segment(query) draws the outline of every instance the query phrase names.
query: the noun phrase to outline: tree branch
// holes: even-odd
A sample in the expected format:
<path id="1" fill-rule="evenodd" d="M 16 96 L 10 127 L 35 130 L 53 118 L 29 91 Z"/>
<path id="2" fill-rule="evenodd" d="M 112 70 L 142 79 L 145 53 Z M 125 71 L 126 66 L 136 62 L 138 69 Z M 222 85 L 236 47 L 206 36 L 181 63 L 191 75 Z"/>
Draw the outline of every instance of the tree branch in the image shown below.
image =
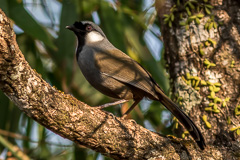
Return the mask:
<path id="1" fill-rule="evenodd" d="M 169 73 L 172 80 L 172 91 L 173 95 L 177 95 L 176 98 L 181 97 L 181 107 L 187 108 L 187 112 L 192 119 L 200 128 L 206 140 L 208 146 L 218 148 L 218 155 L 216 159 L 239 159 L 240 141 L 240 122 L 239 109 L 240 95 L 240 56 L 239 52 L 240 44 L 239 36 L 240 34 L 239 21 L 234 14 L 239 10 L 240 5 L 239 1 L 231 0 L 227 2 L 222 0 L 202 1 L 192 4 L 190 8 L 188 4 L 194 1 L 167 1 L 157 0 L 155 4 L 161 26 L 161 31 L 165 45 L 164 55 L 169 67 Z M 210 7 L 209 12 L 205 10 L 204 6 Z M 168 8 L 164 13 L 162 13 L 163 8 Z"/>
<path id="2" fill-rule="evenodd" d="M 51 86 L 45 81 L 41 77 L 35 70 L 31 68 L 18 47 L 16 40 L 16 36 L 10 25 L 10 21 L 0 8 L 0 88 L 18 107 L 30 117 L 47 128 L 63 137 L 73 141 L 76 143 L 92 149 L 105 155 L 117 159 L 147 159 L 151 157 L 162 159 L 169 159 L 192 158 L 190 157 L 200 158 L 203 156 L 202 152 L 197 148 L 193 141 L 182 141 L 176 138 L 170 139 L 159 135 L 146 129 L 130 120 L 122 120 L 109 113 L 89 106 L 80 101 L 68 94 L 64 94 L 64 93 Z"/>

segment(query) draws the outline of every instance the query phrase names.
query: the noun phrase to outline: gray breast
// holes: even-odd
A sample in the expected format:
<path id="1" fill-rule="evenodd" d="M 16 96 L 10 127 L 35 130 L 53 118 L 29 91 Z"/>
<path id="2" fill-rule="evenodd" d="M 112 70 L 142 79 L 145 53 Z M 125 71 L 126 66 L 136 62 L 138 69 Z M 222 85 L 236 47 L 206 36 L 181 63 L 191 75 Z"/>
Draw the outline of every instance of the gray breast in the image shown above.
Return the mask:
<path id="1" fill-rule="evenodd" d="M 82 50 L 78 57 L 78 64 L 81 70 L 81 71 L 85 77 L 89 82 L 94 80 L 95 82 L 95 78 L 96 79 L 100 80 L 100 73 L 98 69 L 96 68 L 95 64 L 95 60 L 94 53 L 93 49 L 90 48 L 86 46 L 85 45 L 82 49 Z"/>
<path id="2" fill-rule="evenodd" d="M 78 57 L 78 64 L 81 70 L 81 71 L 89 83 L 96 89 L 106 95 L 114 98 L 123 99 L 132 99 L 133 97 L 133 93 L 132 95 L 131 89 L 126 86 L 121 82 L 111 77 L 105 75 L 100 72 L 96 65 L 97 64 L 96 59 L 96 54 L 101 54 L 92 48 L 85 46 L 82 50 Z"/>

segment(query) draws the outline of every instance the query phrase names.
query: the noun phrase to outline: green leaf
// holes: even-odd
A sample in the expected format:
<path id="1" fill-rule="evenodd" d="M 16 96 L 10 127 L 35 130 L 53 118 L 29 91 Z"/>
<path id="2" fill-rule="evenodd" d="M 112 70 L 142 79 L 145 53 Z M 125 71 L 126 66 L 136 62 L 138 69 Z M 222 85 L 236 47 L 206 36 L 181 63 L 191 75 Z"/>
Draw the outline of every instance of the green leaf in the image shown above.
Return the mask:
<path id="1" fill-rule="evenodd" d="M 186 22 L 185 21 L 181 21 L 180 20 L 179 25 L 184 26 L 186 25 Z"/>
<path id="2" fill-rule="evenodd" d="M 101 8 L 99 12 L 99 16 L 101 17 L 101 25 L 100 27 L 102 28 L 108 39 L 115 47 L 126 53 L 126 49 L 124 41 L 124 34 L 123 32 L 126 24 L 125 23 L 122 19 L 126 18 L 123 13 L 124 12 L 117 12 L 112 8 L 108 6 L 110 5 L 106 2 L 103 2 L 99 4 Z M 119 38 L 116 38 L 117 37 Z"/>
<path id="3" fill-rule="evenodd" d="M 212 9 L 213 7 L 213 6 L 209 4 L 205 4 L 206 7 Z"/>
<path id="4" fill-rule="evenodd" d="M 215 22 L 213 22 L 213 25 L 214 29 L 217 29 L 217 23 Z"/>
<path id="5" fill-rule="evenodd" d="M 172 22 L 170 21 L 169 20 L 168 25 L 171 29 L 172 25 Z"/>
<path id="6" fill-rule="evenodd" d="M 49 33 L 34 19 L 33 18 L 25 9 L 24 10 L 23 4 L 21 1 L 20 3 L 15 0 L 10 0 L 8 1 L 9 9 L 9 14 L 10 18 L 14 21 L 16 25 L 20 27 L 25 33 L 31 36 L 36 39 L 40 40 L 40 41 L 44 42 L 45 45 L 53 49 L 55 49 L 52 39 Z"/>
<path id="7" fill-rule="evenodd" d="M 204 14 L 200 13 L 198 14 L 197 15 L 198 18 L 203 18 L 204 16 Z"/>
<path id="8" fill-rule="evenodd" d="M 77 44 L 76 41 L 76 37 L 74 33 L 66 28 L 66 26 L 74 24 L 74 23 L 77 19 L 76 9 L 74 4 L 72 3 L 68 3 L 68 1 L 67 0 L 63 0 L 62 5 L 63 5 L 61 14 L 59 35 L 56 41 L 56 45 L 58 49 L 58 51 L 56 52 L 54 52 L 54 59 L 61 69 L 63 67 L 61 67 L 63 63 L 70 67 L 72 71 L 72 62 L 75 55 L 75 49 Z"/>
<path id="9" fill-rule="evenodd" d="M 211 10 L 209 8 L 205 7 L 205 11 L 207 14 L 211 14 Z"/>
<path id="10" fill-rule="evenodd" d="M 189 1 L 188 5 L 189 5 L 190 8 L 194 10 L 195 8 L 195 6 Z"/>
<path id="11" fill-rule="evenodd" d="M 171 16 L 171 20 L 173 23 L 174 19 L 174 14 L 172 12 Z"/>
<path id="12" fill-rule="evenodd" d="M 213 26 L 213 22 L 211 22 L 208 27 L 208 31 L 212 29 Z"/>

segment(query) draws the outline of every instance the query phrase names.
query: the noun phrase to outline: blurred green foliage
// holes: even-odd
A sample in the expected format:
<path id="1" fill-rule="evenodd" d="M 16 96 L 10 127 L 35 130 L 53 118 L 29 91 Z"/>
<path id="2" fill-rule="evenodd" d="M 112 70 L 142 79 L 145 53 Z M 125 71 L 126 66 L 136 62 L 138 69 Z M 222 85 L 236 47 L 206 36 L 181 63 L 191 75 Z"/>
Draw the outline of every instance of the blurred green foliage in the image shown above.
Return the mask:
<path id="1" fill-rule="evenodd" d="M 160 30 L 155 19 L 156 13 L 154 7 L 153 2 L 148 0 L 138 0 L 128 1 L 124 0 L 114 1 L 86 0 L 53 0 L 49 1 L 45 0 L 0 0 L 0 7 L 14 23 L 18 44 L 26 59 L 33 68 L 48 82 L 52 85 L 65 92 L 73 95 L 80 100 L 92 106 L 99 105 L 113 100 L 103 95 L 90 86 L 83 76 L 78 68 L 75 58 L 75 53 L 76 39 L 73 33 L 65 29 L 65 26 L 73 24 L 77 20 L 89 20 L 97 22 L 105 33 L 108 38 L 115 46 L 131 56 L 145 67 L 153 76 L 166 93 L 169 87 L 163 65 L 163 57 L 160 61 L 154 58 L 155 54 L 161 58 L 161 51 L 156 53 L 152 53 L 146 43 L 148 41 L 153 41 L 145 37 L 147 30 L 156 40 L 160 36 L 155 31 Z M 85 159 L 89 160 L 96 159 L 110 159 L 92 151 L 75 145 L 68 141 L 64 141 L 58 136 L 39 125 L 20 111 L 1 91 L 0 93 L 0 134 L 4 135 L 3 131 L 18 134 L 22 136 L 6 136 L 7 140 L 11 143 L 18 146 L 24 153 L 33 159 L 65 159 Z M 166 134 L 170 132 L 169 127 L 163 120 L 162 111 L 166 110 L 157 102 L 147 104 L 143 102 L 141 107 L 132 112 L 130 116 L 138 123 L 153 130 Z M 107 109 L 118 116 L 122 113 L 118 106 Z M 48 23 L 41 22 L 41 16 L 35 14 L 40 12 L 48 18 Z M 5 157 L 6 146 L 0 145 L 0 153 Z M 54 3 L 61 7 L 60 13 L 56 13 Z M 160 41 L 155 41 L 153 48 L 161 46 Z M 32 6 L 33 10 L 38 9 L 38 12 L 32 12 L 28 10 L 29 6 Z M 19 32 L 18 26 L 21 30 Z"/>

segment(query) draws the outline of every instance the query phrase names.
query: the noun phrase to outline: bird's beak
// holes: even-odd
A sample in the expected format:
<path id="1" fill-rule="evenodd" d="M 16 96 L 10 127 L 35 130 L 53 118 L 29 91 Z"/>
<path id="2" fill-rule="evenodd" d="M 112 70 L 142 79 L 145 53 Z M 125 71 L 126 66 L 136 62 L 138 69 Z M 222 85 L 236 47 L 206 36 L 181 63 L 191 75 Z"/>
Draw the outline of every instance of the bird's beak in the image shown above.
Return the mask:
<path id="1" fill-rule="evenodd" d="M 72 25 L 68 26 L 66 26 L 66 29 L 73 30 L 71 31 L 76 31 L 76 28 Z"/>

